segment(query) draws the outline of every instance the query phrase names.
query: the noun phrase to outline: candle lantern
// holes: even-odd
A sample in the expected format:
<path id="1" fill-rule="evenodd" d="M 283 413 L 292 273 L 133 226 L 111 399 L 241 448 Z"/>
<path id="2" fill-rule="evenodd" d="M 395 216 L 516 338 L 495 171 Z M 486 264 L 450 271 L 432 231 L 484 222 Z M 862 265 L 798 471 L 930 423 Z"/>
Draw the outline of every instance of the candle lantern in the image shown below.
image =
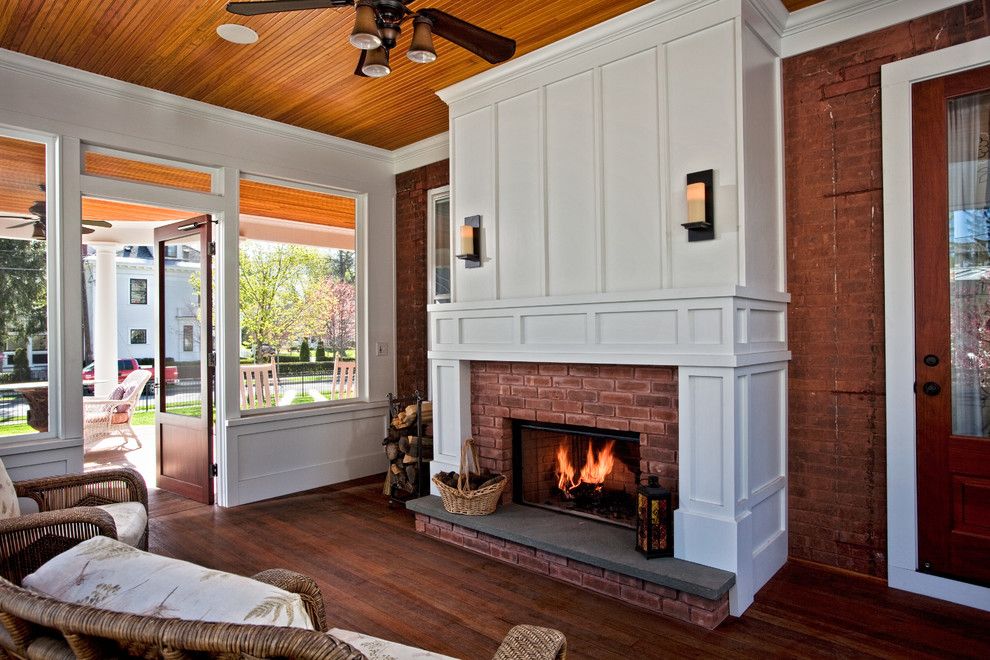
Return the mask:
<path id="1" fill-rule="evenodd" d="M 687 222 L 681 225 L 688 230 L 688 238 L 689 242 L 715 239 L 714 224 L 714 170 L 706 170 L 698 172 L 687 174 L 686 196 L 687 210 Z"/>
<path id="2" fill-rule="evenodd" d="M 465 268 L 475 268 L 480 267 L 481 263 L 480 234 L 481 215 L 477 215 L 464 218 L 464 224 L 459 228 L 458 243 L 458 250 L 455 256 L 459 259 L 465 260 Z"/>
<path id="3" fill-rule="evenodd" d="M 647 484 L 638 486 L 637 499 L 637 530 L 636 549 L 648 558 L 665 557 L 673 556 L 673 539 L 672 501 L 670 491 L 660 486 L 658 478 L 650 475 Z"/>

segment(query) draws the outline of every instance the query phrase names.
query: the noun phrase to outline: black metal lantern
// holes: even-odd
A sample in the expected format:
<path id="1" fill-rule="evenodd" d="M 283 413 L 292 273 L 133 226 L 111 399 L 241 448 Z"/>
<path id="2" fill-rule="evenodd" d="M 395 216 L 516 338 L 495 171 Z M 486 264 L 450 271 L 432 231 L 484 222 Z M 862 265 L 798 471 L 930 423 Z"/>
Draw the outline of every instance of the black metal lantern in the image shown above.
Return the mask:
<path id="1" fill-rule="evenodd" d="M 636 549 L 648 558 L 665 557 L 674 556 L 674 546 L 671 492 L 660 486 L 657 476 L 649 476 L 647 484 L 638 486 L 637 497 L 637 532 Z"/>

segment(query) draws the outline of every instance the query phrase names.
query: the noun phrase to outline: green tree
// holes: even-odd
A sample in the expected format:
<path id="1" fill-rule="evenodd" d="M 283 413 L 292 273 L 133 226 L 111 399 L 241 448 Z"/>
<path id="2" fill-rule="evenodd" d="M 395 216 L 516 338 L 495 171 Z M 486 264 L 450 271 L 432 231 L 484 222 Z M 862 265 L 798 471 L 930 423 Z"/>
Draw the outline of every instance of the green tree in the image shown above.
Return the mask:
<path id="1" fill-rule="evenodd" d="M 305 337 L 300 344 L 299 354 L 299 358 L 301 362 L 308 362 L 310 359 L 310 348 L 308 340 Z"/>
<path id="2" fill-rule="evenodd" d="M 12 360 L 13 370 L 13 382 L 26 382 L 31 380 L 31 373 L 27 351 L 26 347 L 20 347 L 15 350 Z"/>
<path id="3" fill-rule="evenodd" d="M 325 346 L 323 340 L 319 339 L 317 343 L 316 352 L 316 361 L 319 362 L 326 361 L 326 355 Z"/>
<path id="4" fill-rule="evenodd" d="M 45 241 L 0 239 L 0 343 L 4 343 L 8 337 L 13 337 L 18 345 L 26 347 L 28 336 L 47 331 L 47 310 L 46 245 Z"/>
<path id="5" fill-rule="evenodd" d="M 328 258 L 329 264 L 329 276 L 335 279 L 349 283 L 355 283 L 355 251 L 338 249 L 333 251 Z"/>
<path id="6" fill-rule="evenodd" d="M 240 272 L 240 309 L 242 330 L 257 360 L 262 347 L 268 346 L 280 352 L 299 336 L 308 334 L 312 317 L 306 307 L 306 291 L 320 269 L 319 253 L 312 248 L 282 244 L 274 245 L 248 241 L 242 244 L 239 258 Z"/>

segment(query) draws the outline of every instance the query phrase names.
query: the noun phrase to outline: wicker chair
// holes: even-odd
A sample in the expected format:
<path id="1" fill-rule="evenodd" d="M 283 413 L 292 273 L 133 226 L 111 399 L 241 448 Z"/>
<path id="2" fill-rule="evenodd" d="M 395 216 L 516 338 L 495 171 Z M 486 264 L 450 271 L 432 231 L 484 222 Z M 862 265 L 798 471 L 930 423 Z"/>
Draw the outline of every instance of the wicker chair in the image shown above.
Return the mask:
<path id="1" fill-rule="evenodd" d="M 115 435 L 121 435 L 125 444 L 132 438 L 140 449 L 142 444 L 131 424 L 132 417 L 140 397 L 151 376 L 151 372 L 144 369 L 137 369 L 129 374 L 120 384 L 125 396 L 120 399 L 103 399 L 92 397 L 83 397 L 84 417 L 84 451 L 89 449 L 100 440 Z"/>
<path id="2" fill-rule="evenodd" d="M 118 658 L 122 657 L 157 658 L 291 658 L 301 660 L 354 660 L 367 657 L 348 644 L 326 633 L 327 626 L 322 596 L 316 583 L 308 577 L 289 571 L 275 569 L 256 574 L 255 579 L 301 595 L 316 630 L 260 625 L 203 622 L 113 612 L 88 606 L 66 603 L 36 594 L 0 578 L 0 651 L 14 658 Z M 495 660 L 564 660 L 565 637 L 556 630 L 522 625 L 511 629 L 494 656 Z"/>
<path id="3" fill-rule="evenodd" d="M 140 502 L 147 513 L 148 497 L 145 482 L 139 473 L 129 467 L 82 474 L 58 476 L 14 482 L 16 497 L 33 499 L 40 511 L 0 520 L 0 576 L 18 583 L 25 576 L 36 570 L 48 559 L 80 542 L 99 535 L 117 538 L 117 527 L 112 515 L 97 506 L 122 502 Z M 135 546 L 145 551 L 148 546 L 148 532 L 145 524 L 144 532 Z"/>

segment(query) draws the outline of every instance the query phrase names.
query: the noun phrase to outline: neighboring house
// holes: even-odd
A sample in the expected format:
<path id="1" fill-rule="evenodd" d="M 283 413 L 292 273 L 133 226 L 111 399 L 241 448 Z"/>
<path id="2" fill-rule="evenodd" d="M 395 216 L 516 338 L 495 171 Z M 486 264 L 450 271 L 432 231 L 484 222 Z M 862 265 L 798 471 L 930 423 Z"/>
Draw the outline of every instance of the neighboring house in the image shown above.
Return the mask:
<path id="1" fill-rule="evenodd" d="M 156 355 L 158 325 L 156 315 L 158 294 L 153 253 L 149 246 L 126 246 L 119 252 L 116 260 L 118 332 L 117 350 L 119 357 L 151 361 Z M 166 356 L 172 357 L 178 362 L 197 359 L 199 348 L 199 334 L 195 312 L 198 295 L 194 287 L 194 278 L 199 268 L 199 252 L 182 245 L 182 252 L 177 254 L 171 246 L 166 256 L 166 275 L 171 290 L 176 291 L 180 300 L 189 304 L 170 305 L 166 311 L 165 341 Z M 94 255 L 89 255 L 83 259 L 89 319 L 93 319 L 95 294 Z"/>

